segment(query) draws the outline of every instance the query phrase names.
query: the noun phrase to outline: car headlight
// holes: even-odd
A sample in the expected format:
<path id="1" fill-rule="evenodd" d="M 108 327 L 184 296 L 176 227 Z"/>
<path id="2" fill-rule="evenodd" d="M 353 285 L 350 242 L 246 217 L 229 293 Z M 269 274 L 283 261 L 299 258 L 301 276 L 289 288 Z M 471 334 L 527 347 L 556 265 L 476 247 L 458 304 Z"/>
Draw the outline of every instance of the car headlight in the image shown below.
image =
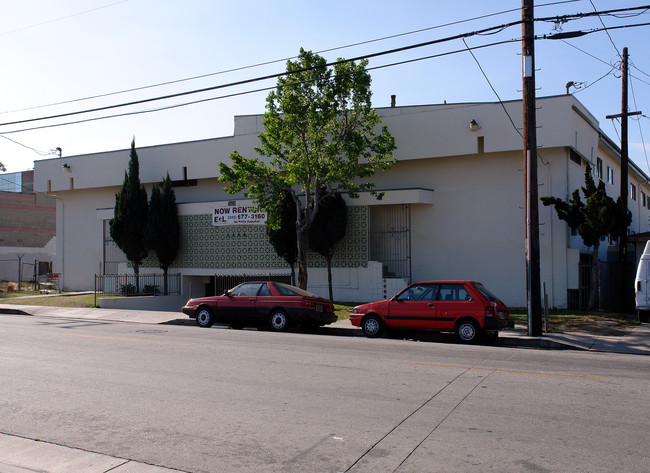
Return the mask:
<path id="1" fill-rule="evenodd" d="M 352 309 L 352 313 L 355 314 L 359 313 L 358 312 L 358 310 L 356 307 Z"/>

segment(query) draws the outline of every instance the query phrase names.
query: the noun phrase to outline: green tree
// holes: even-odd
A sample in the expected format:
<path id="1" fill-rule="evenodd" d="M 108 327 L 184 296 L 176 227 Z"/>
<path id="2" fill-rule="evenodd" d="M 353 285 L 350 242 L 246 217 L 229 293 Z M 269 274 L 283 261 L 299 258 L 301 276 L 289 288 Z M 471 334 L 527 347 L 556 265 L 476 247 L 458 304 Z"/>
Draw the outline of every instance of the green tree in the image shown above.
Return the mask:
<path id="1" fill-rule="evenodd" d="M 347 207 L 342 195 L 338 192 L 324 199 L 309 231 L 309 245 L 311 249 L 317 252 L 326 258 L 327 263 L 329 294 L 329 298 L 333 300 L 332 276 L 331 263 L 335 248 L 337 244 L 345 235 L 347 227 Z"/>
<path id="2" fill-rule="evenodd" d="M 136 277 L 136 289 L 139 293 L 139 270 L 141 262 L 147 255 L 147 248 L 145 243 L 148 214 L 147 194 L 139 179 L 139 164 L 138 157 L 135 147 L 135 139 L 132 140 L 128 173 L 126 170 L 122 187 L 116 194 L 114 216 L 110 221 L 110 235 L 117 245 L 124 253 L 133 266 Z"/>
<path id="3" fill-rule="evenodd" d="M 585 172 L 585 186 L 581 188 L 585 199 L 583 203 L 578 188 L 574 191 L 569 202 L 555 197 L 542 197 L 541 200 L 545 206 L 554 206 L 559 219 L 566 221 L 571 229 L 578 232 L 586 247 L 592 247 L 593 260 L 588 308 L 593 310 L 596 306 L 599 275 L 598 255 L 601 238 L 609 236 L 616 239 L 618 232 L 619 222 L 623 222 L 625 227 L 629 226 L 632 217 L 630 211 L 622 206 L 620 200 L 615 201 L 607 195 L 606 187 L 603 181 L 596 185 L 592 176 L 591 166 L 587 164 Z"/>
<path id="4" fill-rule="evenodd" d="M 297 247 L 295 226 L 296 220 L 296 206 L 290 191 L 284 190 L 282 193 L 283 197 L 279 203 L 280 207 L 277 211 L 279 212 L 279 225 L 275 228 L 270 225 L 266 225 L 266 230 L 269 240 L 279 257 L 283 258 L 290 266 L 292 284 L 295 284 L 295 274 L 296 252 Z"/>
<path id="5" fill-rule="evenodd" d="M 229 184 L 224 191 L 234 194 L 247 188 L 246 196 L 253 198 L 269 214 L 269 225 L 277 229 L 280 221 L 277 202 L 281 200 L 283 190 L 289 189 L 296 204 L 296 249 L 299 287 L 307 288 L 307 235 L 323 199 L 340 190 L 346 190 L 353 199 L 362 191 L 374 191 L 374 184 L 366 179 L 394 164 L 392 153 L 395 148 L 394 140 L 385 126 L 380 128 L 380 119 L 371 105 L 370 76 L 366 69 L 367 61 L 363 60 L 357 63 L 340 60 L 330 69 L 325 59 L 311 52 L 301 49 L 298 60 L 287 62 L 287 74 L 278 80 L 277 88 L 268 95 L 266 109 L 263 120 L 264 130 L 260 135 L 261 146 L 255 148 L 258 154 L 268 160 L 244 157 L 235 150 L 231 155 L 232 167 L 220 162 L 221 181 Z"/>
<path id="6" fill-rule="evenodd" d="M 168 295 L 168 271 L 169 267 L 176 257 L 179 251 L 181 234 L 177 211 L 176 199 L 169 173 L 160 186 L 154 184 L 149 204 L 147 235 L 148 247 L 154 251 L 159 262 L 159 267 L 164 271 L 164 294 Z"/>

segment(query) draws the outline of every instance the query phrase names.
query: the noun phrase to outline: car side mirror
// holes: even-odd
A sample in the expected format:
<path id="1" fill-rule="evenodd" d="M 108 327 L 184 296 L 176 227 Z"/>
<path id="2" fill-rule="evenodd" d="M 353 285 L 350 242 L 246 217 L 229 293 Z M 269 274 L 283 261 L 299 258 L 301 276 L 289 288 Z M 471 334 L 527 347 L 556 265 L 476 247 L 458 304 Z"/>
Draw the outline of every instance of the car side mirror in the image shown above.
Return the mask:
<path id="1" fill-rule="evenodd" d="M 226 290 L 224 294 L 225 296 L 229 297 L 233 296 L 232 295 L 230 290 Z"/>

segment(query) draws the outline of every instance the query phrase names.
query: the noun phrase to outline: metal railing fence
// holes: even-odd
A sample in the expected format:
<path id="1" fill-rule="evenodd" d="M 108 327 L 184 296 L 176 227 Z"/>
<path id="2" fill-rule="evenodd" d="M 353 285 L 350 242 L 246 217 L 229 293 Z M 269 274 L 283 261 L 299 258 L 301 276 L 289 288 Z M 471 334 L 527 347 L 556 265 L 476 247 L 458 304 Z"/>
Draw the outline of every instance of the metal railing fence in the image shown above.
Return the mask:
<path id="1" fill-rule="evenodd" d="M 164 288 L 164 275 L 160 273 L 153 273 L 151 274 L 95 274 L 95 305 L 97 305 L 97 297 L 105 295 L 128 296 L 155 295 L 159 295 L 163 294 Z M 167 294 L 181 294 L 181 277 L 180 273 L 170 273 L 167 277 Z"/>

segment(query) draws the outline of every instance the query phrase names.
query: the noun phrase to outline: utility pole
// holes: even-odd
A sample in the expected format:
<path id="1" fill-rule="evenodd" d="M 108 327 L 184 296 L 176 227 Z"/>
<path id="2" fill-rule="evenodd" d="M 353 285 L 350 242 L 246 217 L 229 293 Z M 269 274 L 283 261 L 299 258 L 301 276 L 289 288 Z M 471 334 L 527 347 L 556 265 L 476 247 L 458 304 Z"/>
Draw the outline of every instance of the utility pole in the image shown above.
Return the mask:
<path id="1" fill-rule="evenodd" d="M 522 34 L 523 38 L 522 47 L 523 75 L 523 136 L 524 164 L 526 240 L 527 306 L 529 336 L 542 336 L 541 300 L 540 289 L 540 261 L 537 164 L 536 119 L 534 44 L 534 0 L 522 0 Z"/>
<path id="2" fill-rule="evenodd" d="M 629 159 L 628 152 L 628 116 L 641 114 L 641 112 L 628 112 L 628 49 L 626 46 L 623 51 L 621 71 L 622 77 L 622 99 L 621 114 L 605 116 L 608 119 L 621 118 L 621 163 L 620 196 L 624 210 L 628 210 L 628 163 Z M 623 299 L 621 305 L 622 308 L 627 309 L 627 295 L 629 291 L 627 277 L 627 227 L 619 228 L 619 250 L 618 254 L 619 262 L 619 293 Z"/>

